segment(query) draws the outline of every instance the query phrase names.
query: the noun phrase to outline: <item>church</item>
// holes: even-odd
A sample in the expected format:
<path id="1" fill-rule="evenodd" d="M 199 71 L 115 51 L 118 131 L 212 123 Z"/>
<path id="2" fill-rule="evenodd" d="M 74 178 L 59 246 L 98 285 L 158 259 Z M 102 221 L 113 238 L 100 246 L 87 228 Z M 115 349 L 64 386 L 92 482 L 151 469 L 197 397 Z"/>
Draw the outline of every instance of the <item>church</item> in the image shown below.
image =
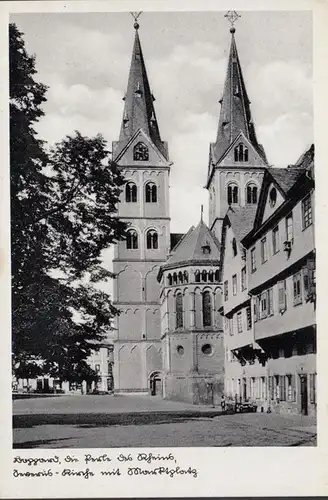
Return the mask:
<path id="1" fill-rule="evenodd" d="M 128 223 L 127 238 L 116 245 L 113 269 L 116 277 L 114 281 L 114 304 L 120 312 L 115 329 L 113 374 L 115 393 L 141 393 L 198 404 L 219 404 L 222 396 L 255 401 L 261 411 L 282 410 L 306 413 L 315 411 L 315 341 L 314 242 L 312 206 L 314 202 L 313 147 L 303 155 L 293 168 L 275 169 L 269 167 L 264 149 L 258 142 L 236 43 L 234 22 L 238 16 L 235 12 L 229 12 L 231 42 L 215 142 L 210 144 L 206 188 L 209 194 L 209 228 L 201 217 L 185 234 L 170 233 L 169 182 L 171 165 L 168 144 L 162 140 L 139 37 L 139 23 L 134 21 L 135 36 L 119 140 L 113 143 L 113 159 L 120 168 L 126 180 L 118 208 L 118 216 Z M 273 316 L 273 298 L 266 294 L 264 302 L 258 293 L 248 290 L 254 271 L 254 234 L 260 234 L 264 223 L 263 212 L 269 185 L 280 203 L 269 201 L 270 210 L 269 219 L 282 213 L 283 208 L 298 210 L 306 220 L 301 239 L 291 237 L 291 224 L 287 217 L 287 236 L 281 235 L 282 243 L 290 250 L 280 253 L 289 259 L 292 246 L 295 258 L 277 263 L 273 274 L 287 273 L 301 303 L 303 294 L 307 310 L 301 315 L 302 306 L 290 316 L 290 326 L 286 322 L 274 333 L 274 322 L 260 334 L 261 339 L 256 342 L 256 327 L 269 306 Z M 307 281 L 295 286 L 294 269 L 307 269 Z M 275 376 L 269 369 L 280 348 L 289 360 L 279 360 Z M 275 245 L 273 254 L 279 252 L 278 232 L 276 224 L 272 231 Z M 254 288 L 256 292 L 271 278 L 263 276 Z M 239 336 L 232 341 L 233 320 Z M 232 287 L 232 304 L 228 291 L 229 279 Z M 262 261 L 266 263 L 263 247 L 262 237 Z M 295 327 L 294 317 L 301 318 Z"/>

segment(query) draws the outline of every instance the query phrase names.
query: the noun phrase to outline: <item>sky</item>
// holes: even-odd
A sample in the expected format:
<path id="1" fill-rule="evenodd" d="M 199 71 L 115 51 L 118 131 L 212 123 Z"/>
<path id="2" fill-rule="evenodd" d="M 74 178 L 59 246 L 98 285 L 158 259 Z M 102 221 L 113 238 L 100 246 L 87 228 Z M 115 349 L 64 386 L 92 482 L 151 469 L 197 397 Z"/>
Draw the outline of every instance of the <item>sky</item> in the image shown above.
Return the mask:
<path id="1" fill-rule="evenodd" d="M 168 141 L 170 158 L 173 162 L 170 179 L 171 232 L 185 232 L 199 221 L 201 203 L 205 208 L 205 221 L 207 220 L 208 198 L 205 186 L 208 163 L 209 143 L 215 140 L 219 111 L 219 100 L 222 93 L 230 44 L 229 25 L 222 12 L 144 12 L 139 19 L 139 33 L 151 88 L 156 99 L 155 106 L 162 139 Z M 118 139 L 123 110 L 123 97 L 126 89 L 134 37 L 133 18 L 128 12 L 115 13 L 81 13 L 15 14 L 10 18 L 24 34 L 27 51 L 36 55 L 36 79 L 49 86 L 47 101 L 44 106 L 45 115 L 36 127 L 40 137 L 51 145 L 77 130 L 88 137 L 101 133 L 109 143 Z M 313 140 L 312 95 L 312 15 L 310 11 L 250 11 L 238 13 L 242 16 L 236 23 L 236 41 L 259 143 L 263 144 L 269 163 L 274 166 L 282 167 L 295 162 Z"/>

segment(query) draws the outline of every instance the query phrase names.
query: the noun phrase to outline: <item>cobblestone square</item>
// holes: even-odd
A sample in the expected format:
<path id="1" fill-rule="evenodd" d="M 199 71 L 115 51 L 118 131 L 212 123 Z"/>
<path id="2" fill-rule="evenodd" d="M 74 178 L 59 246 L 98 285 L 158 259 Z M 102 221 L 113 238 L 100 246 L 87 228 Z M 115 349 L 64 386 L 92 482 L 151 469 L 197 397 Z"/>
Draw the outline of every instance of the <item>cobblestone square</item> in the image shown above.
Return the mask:
<path id="1" fill-rule="evenodd" d="M 101 448 L 124 447 L 191 447 L 260 446 L 316 446 L 316 423 L 314 418 L 297 415 L 284 415 L 257 413 L 221 415 L 220 408 L 199 407 L 184 403 L 165 401 L 155 397 L 129 395 L 127 396 L 66 396 L 47 398 L 36 398 L 14 401 L 14 448 Z"/>

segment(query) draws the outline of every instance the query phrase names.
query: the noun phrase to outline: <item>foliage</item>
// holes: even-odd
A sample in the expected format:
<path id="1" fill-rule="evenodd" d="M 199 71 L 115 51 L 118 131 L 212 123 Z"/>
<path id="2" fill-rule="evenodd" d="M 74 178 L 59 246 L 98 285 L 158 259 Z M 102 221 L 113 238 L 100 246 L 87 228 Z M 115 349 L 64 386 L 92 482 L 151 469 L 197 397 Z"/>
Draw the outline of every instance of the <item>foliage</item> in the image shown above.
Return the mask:
<path id="1" fill-rule="evenodd" d="M 110 160 L 105 140 L 100 135 L 89 139 L 78 132 L 65 138 L 46 153 L 45 143 L 38 138 L 33 126 L 44 114 L 41 106 L 46 100 L 46 86 L 35 81 L 35 58 L 27 54 L 22 36 L 15 25 L 10 24 L 10 151 L 11 173 L 11 208 L 13 343 L 14 362 L 28 372 L 29 358 L 41 360 L 44 371 L 63 380 L 94 380 L 97 376 L 85 362 L 93 349 L 97 349 L 110 328 L 111 319 L 117 312 L 111 303 L 109 296 L 93 287 L 100 281 L 113 276 L 102 265 L 101 255 L 103 250 L 123 237 L 126 225 L 116 217 L 116 207 L 124 180 L 116 165 Z"/>

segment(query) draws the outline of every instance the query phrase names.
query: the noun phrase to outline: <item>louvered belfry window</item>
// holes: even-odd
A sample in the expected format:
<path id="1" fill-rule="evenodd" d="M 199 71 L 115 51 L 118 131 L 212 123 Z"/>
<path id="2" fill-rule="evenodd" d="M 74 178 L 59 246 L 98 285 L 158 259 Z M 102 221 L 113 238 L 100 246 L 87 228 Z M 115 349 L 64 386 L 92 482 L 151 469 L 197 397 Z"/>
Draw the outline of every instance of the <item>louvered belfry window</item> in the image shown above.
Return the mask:
<path id="1" fill-rule="evenodd" d="M 148 161 L 149 159 L 149 152 L 148 147 L 142 142 L 140 142 L 136 144 L 133 149 L 133 160 L 136 161 Z"/>

